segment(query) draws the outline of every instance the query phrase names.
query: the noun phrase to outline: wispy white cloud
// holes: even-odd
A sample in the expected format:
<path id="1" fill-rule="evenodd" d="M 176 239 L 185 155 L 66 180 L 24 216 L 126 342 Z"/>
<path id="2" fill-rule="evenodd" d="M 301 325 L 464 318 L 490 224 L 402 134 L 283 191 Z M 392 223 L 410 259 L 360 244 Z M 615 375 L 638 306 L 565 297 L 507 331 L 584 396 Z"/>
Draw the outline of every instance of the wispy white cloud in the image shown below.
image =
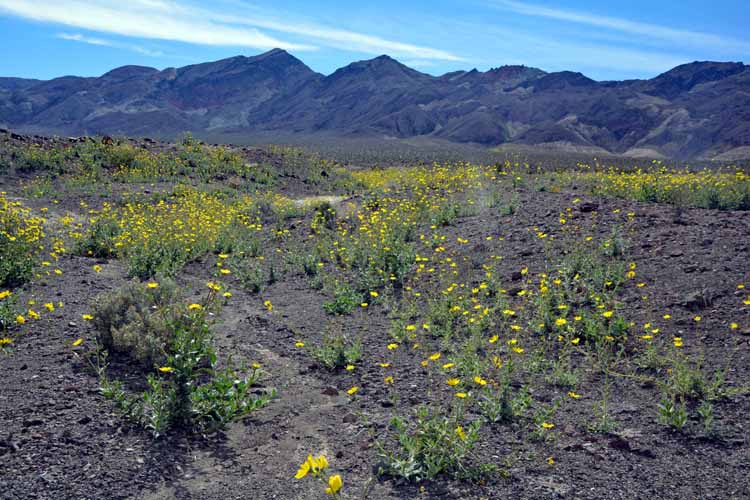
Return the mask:
<path id="1" fill-rule="evenodd" d="M 112 47 L 128 50 L 152 57 L 160 57 L 164 55 L 164 52 L 151 50 L 135 44 L 123 43 L 111 40 L 87 36 L 77 33 L 60 33 L 55 36 L 60 39 L 84 43 L 92 45 Z"/>
<path id="2" fill-rule="evenodd" d="M 182 16 L 170 12 L 168 3 L 157 0 L 130 0 L 126 2 L 109 0 L 69 0 L 64 2 L 57 0 L 0 0 L 0 11 L 36 21 L 55 23 L 95 31 L 139 38 L 170 40 L 195 44 L 221 46 L 241 46 L 262 49 L 280 48 L 291 50 L 313 50 L 314 46 L 286 42 L 264 34 L 255 29 L 234 27 L 207 19 L 202 19 L 191 16 Z"/>
<path id="3" fill-rule="evenodd" d="M 482 68 L 510 64 L 521 64 L 535 66 L 547 71 L 558 71 L 565 70 L 580 71 L 591 77 L 599 79 L 651 77 L 691 60 L 688 56 L 678 51 L 653 50 L 614 45 L 596 40 L 576 40 L 571 37 L 561 37 L 531 34 L 527 31 L 491 24 L 458 21 L 453 24 L 455 43 L 462 45 L 473 45 L 475 58 L 469 62 Z"/>
<path id="4" fill-rule="evenodd" d="M 421 60 L 417 59 L 415 60 L 406 60 L 400 61 L 405 65 L 414 68 L 428 68 L 433 67 L 437 64 L 433 61 L 427 60 Z"/>
<path id="5" fill-rule="evenodd" d="M 375 36 L 301 21 L 288 22 L 278 20 L 272 15 L 266 12 L 262 13 L 256 9 L 243 14 L 243 8 L 236 8 L 235 14 L 230 15 L 213 13 L 203 10 L 200 15 L 210 16 L 217 21 L 226 23 L 256 27 L 311 38 L 318 44 L 345 50 L 354 51 L 376 55 L 387 53 L 394 56 L 411 57 L 424 60 L 462 61 L 463 58 L 448 51 L 390 40 Z M 235 2 L 235 5 L 242 6 L 243 4 Z"/>
<path id="6" fill-rule="evenodd" d="M 98 32 L 141 38 L 170 40 L 205 45 L 251 47 L 261 49 L 279 48 L 298 51 L 317 49 L 322 46 L 370 54 L 388 53 L 397 56 L 426 60 L 460 61 L 461 57 L 443 50 L 386 39 L 368 34 L 334 28 L 307 21 L 287 21 L 240 2 L 216 3 L 212 9 L 172 0 L 0 0 L 0 11 L 36 21 L 55 23 Z M 263 31 L 289 35 L 303 42 L 284 40 Z"/>
<path id="7" fill-rule="evenodd" d="M 491 5 L 509 10 L 519 14 L 594 26 L 632 35 L 636 35 L 648 39 L 656 39 L 670 42 L 680 46 L 696 46 L 718 50 L 745 52 L 750 51 L 750 42 L 703 32 L 679 29 L 656 24 L 632 21 L 627 19 L 579 11 L 561 9 L 511 0 L 491 0 Z"/>

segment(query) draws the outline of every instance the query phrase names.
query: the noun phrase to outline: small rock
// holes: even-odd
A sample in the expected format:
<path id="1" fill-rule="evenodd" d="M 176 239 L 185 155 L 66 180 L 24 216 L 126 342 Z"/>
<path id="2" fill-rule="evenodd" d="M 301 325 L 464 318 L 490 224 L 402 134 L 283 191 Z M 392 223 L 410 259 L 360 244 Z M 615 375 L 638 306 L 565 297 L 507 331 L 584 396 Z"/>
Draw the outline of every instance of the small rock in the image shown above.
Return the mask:
<path id="1" fill-rule="evenodd" d="M 599 207 L 599 204 L 594 202 L 583 202 L 585 203 L 581 203 L 578 207 L 579 211 L 583 213 L 588 213 L 596 211 L 598 211 Z"/>
<path id="2" fill-rule="evenodd" d="M 702 289 L 704 290 L 692 292 L 685 297 L 682 302 L 681 305 L 686 308 L 693 311 L 697 311 L 711 305 L 713 301 L 713 292 L 708 289 Z"/>
<path id="3" fill-rule="evenodd" d="M 352 413 L 347 413 L 343 418 L 343 422 L 346 423 L 356 423 L 358 419 L 356 415 Z"/>
<path id="4" fill-rule="evenodd" d="M 335 387 L 329 386 L 324 389 L 323 388 L 322 394 L 330 396 L 336 396 L 338 395 L 338 391 Z"/>
<path id="5" fill-rule="evenodd" d="M 24 427 L 28 427 L 42 425 L 44 424 L 44 420 L 40 418 L 31 418 L 23 421 L 23 425 Z"/>

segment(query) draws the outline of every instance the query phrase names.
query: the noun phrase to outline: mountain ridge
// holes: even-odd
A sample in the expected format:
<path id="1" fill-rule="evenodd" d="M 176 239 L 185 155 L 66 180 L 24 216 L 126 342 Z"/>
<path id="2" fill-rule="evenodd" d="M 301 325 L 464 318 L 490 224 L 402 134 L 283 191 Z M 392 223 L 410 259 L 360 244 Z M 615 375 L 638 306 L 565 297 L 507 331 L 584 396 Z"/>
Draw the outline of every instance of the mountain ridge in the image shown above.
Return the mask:
<path id="1" fill-rule="evenodd" d="M 334 133 L 344 136 L 427 137 L 494 147 L 509 144 L 598 148 L 617 154 L 683 158 L 731 157 L 748 150 L 750 143 L 750 66 L 731 62 L 698 61 L 681 65 L 650 79 L 600 82 L 573 71 L 548 72 L 523 65 L 500 66 L 486 71 L 456 71 L 437 76 L 422 73 L 386 55 L 351 63 L 327 75 L 317 73 L 296 57 L 279 48 L 254 56 L 238 56 L 176 68 L 157 69 L 145 66 L 129 65 L 115 68 L 98 77 L 65 76 L 49 80 L 0 78 L 0 126 L 30 133 L 73 135 L 99 134 L 173 137 L 187 131 L 217 135 L 276 131 L 294 134 Z"/>

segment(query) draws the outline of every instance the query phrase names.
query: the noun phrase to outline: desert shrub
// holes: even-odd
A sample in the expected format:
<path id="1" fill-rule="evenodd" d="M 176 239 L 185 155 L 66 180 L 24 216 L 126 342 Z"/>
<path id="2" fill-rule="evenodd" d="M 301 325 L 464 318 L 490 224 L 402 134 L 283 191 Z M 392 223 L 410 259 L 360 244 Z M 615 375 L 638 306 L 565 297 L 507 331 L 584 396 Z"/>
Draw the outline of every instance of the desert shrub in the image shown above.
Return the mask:
<path id="1" fill-rule="evenodd" d="M 119 410 L 139 425 L 151 431 L 155 438 L 175 429 L 190 432 L 210 432 L 219 430 L 231 422 L 243 417 L 265 405 L 275 396 L 275 391 L 270 390 L 258 395 L 250 391 L 262 374 L 257 364 L 249 370 L 237 370 L 229 359 L 226 368 L 218 368 L 213 336 L 208 321 L 208 315 L 215 302 L 215 293 L 213 290 L 203 304 L 182 305 L 163 318 L 167 333 L 162 349 L 164 356 L 155 371 L 147 375 L 148 389 L 139 396 L 129 397 L 121 382 L 108 380 L 105 370 L 101 370 L 101 388 L 104 395 L 114 400 Z"/>
<path id="2" fill-rule="evenodd" d="M 329 314 L 336 315 L 349 314 L 362 303 L 362 295 L 351 287 L 348 283 L 342 282 L 336 282 L 333 287 L 333 299 L 324 303 L 322 308 Z"/>
<path id="3" fill-rule="evenodd" d="M 92 223 L 86 235 L 82 238 L 76 241 L 75 252 L 80 255 L 98 258 L 109 258 L 116 256 L 115 246 L 117 237 L 121 231 L 119 226 L 116 221 L 109 219 L 99 219 Z"/>
<path id="4" fill-rule="evenodd" d="M 362 353 L 361 342 L 358 340 L 353 340 L 342 334 L 337 335 L 325 335 L 320 346 L 311 346 L 310 351 L 311 356 L 322 365 L 331 370 L 343 368 L 350 364 L 356 363 L 361 357 Z"/>
<path id="5" fill-rule="evenodd" d="M 0 287 L 13 287 L 23 284 L 31 278 L 36 260 L 36 256 L 41 241 L 44 237 L 43 227 L 44 219 L 31 215 L 30 210 L 24 207 L 18 202 L 13 202 L 7 199 L 4 194 L 0 194 L 0 256 Z"/>
<path id="6" fill-rule="evenodd" d="M 15 298 L 9 290 L 0 291 L 0 334 L 7 331 L 15 322 L 16 314 L 17 316 Z"/>
<path id="7" fill-rule="evenodd" d="M 471 452 L 479 436 L 480 423 L 476 422 L 469 425 L 465 430 L 461 425 L 461 411 L 448 415 L 437 413 L 431 414 L 425 406 L 417 409 L 415 422 L 411 425 L 402 417 L 392 417 L 390 424 L 392 435 L 390 444 L 377 441 L 378 457 L 380 461 L 379 474 L 400 477 L 412 481 L 420 481 L 426 479 L 432 479 L 440 475 L 457 478 L 472 478 L 481 474 L 481 468 L 470 466 Z"/>
<path id="8" fill-rule="evenodd" d="M 62 150 L 58 149 L 46 149 L 34 144 L 17 148 L 15 152 L 15 170 L 21 172 L 27 172 L 44 171 L 58 174 L 64 171 L 65 158 Z"/>
<path id="9" fill-rule="evenodd" d="M 130 276 L 145 279 L 160 274 L 173 276 L 190 260 L 191 256 L 183 243 L 167 240 L 153 246 L 132 247 L 128 252 L 128 272 Z"/>
<path id="10" fill-rule="evenodd" d="M 173 324 L 180 315 L 179 294 L 175 283 L 168 279 L 162 279 L 152 284 L 146 284 L 133 281 L 113 292 L 98 298 L 95 304 L 93 321 L 99 343 L 109 352 L 125 355 L 139 362 L 145 367 L 151 367 L 164 361 L 166 347 L 169 343 L 173 334 Z"/>
<path id="11" fill-rule="evenodd" d="M 266 272 L 262 264 L 262 260 L 246 256 L 232 256 L 229 262 L 230 267 L 235 276 L 240 282 L 245 290 L 251 293 L 258 293 L 273 281 L 271 272 Z"/>

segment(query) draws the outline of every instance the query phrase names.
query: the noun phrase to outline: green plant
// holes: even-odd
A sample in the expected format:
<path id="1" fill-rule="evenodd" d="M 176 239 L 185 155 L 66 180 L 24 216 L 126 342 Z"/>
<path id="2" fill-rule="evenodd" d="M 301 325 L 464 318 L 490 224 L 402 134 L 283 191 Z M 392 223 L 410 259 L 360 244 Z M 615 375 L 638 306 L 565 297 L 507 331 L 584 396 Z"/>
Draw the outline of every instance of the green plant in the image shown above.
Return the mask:
<path id="1" fill-rule="evenodd" d="M 513 396 L 511 386 L 507 384 L 496 390 L 485 389 L 479 400 L 478 404 L 483 416 L 491 423 L 507 423 L 522 416 L 531 405 L 533 400 L 527 387 L 523 387 Z"/>
<path id="2" fill-rule="evenodd" d="M 714 408 L 712 403 L 708 400 L 703 400 L 697 411 L 702 423 L 704 432 L 708 436 L 712 436 L 715 431 L 715 425 Z"/>
<path id="3" fill-rule="evenodd" d="M 115 239 L 120 233 L 120 228 L 115 220 L 108 219 L 99 219 L 92 224 L 85 236 L 77 241 L 75 247 L 75 252 L 79 255 L 98 258 L 110 258 L 116 255 Z"/>
<path id="4" fill-rule="evenodd" d="M 333 289 L 333 300 L 324 302 L 323 307 L 327 314 L 337 315 L 348 314 L 361 304 L 362 300 L 362 295 L 351 287 L 348 283 L 336 282 Z"/>
<path id="5" fill-rule="evenodd" d="M 313 358 L 327 368 L 331 370 L 343 368 L 348 365 L 356 363 L 361 357 L 362 353 L 361 342 L 358 340 L 353 341 L 343 334 L 333 336 L 329 335 L 325 335 L 320 346 L 311 347 L 309 351 Z"/>
<path id="6" fill-rule="evenodd" d="M 133 247 L 128 251 L 128 272 L 130 276 L 145 279 L 161 274 L 169 276 L 173 276 L 190 260 L 190 256 L 185 247 L 175 242 L 163 242 L 152 247 L 143 246 Z"/>
<path id="7" fill-rule="evenodd" d="M 114 400 L 118 408 L 128 417 L 151 432 L 156 438 L 174 429 L 180 429 L 188 431 L 211 432 L 221 429 L 231 422 L 245 416 L 267 404 L 276 394 L 272 389 L 256 396 L 251 389 L 261 376 L 260 367 L 256 365 L 249 370 L 237 370 L 229 358 L 226 369 L 218 369 L 217 356 L 213 346 L 213 336 L 207 320 L 215 294 L 212 290 L 204 304 L 194 304 L 183 308 L 181 313 L 165 318 L 170 334 L 165 346 L 163 365 L 147 375 L 147 390 L 139 396 L 127 397 L 122 383 L 109 381 L 103 369 L 100 383 L 103 395 Z"/>
<path id="8" fill-rule="evenodd" d="M 611 378 L 608 372 L 604 374 L 605 378 L 601 396 L 601 400 L 595 403 L 593 408 L 594 420 L 589 426 L 589 430 L 594 432 L 607 433 L 611 432 L 616 429 L 618 424 L 612 415 L 610 409 L 611 387 Z"/>
<path id="9" fill-rule="evenodd" d="M 555 401 L 552 405 L 540 405 L 536 410 L 532 416 L 532 428 L 531 435 L 532 439 L 539 441 L 546 441 L 551 440 L 555 437 L 552 429 L 556 426 L 552 421 L 555 413 L 559 406 L 559 401 Z"/>
<path id="10" fill-rule="evenodd" d="M 687 425 L 688 419 L 688 415 L 685 401 L 682 399 L 677 403 L 674 397 L 671 397 L 665 394 L 658 405 L 659 423 L 670 427 L 677 430 L 681 430 Z"/>
<path id="11" fill-rule="evenodd" d="M 432 414 L 428 408 L 420 407 L 416 413 L 416 422 L 411 426 L 402 417 L 393 417 L 390 422 L 390 427 L 394 434 L 393 445 L 395 449 L 391 449 L 380 441 L 377 441 L 380 474 L 400 477 L 412 481 L 435 478 L 439 475 L 461 478 L 471 478 L 481 474 L 481 469 L 470 465 L 471 452 L 478 439 L 480 426 L 479 422 L 472 423 L 464 430 L 460 420 L 461 411 L 452 412 L 450 416 L 439 413 Z"/>
<path id="12" fill-rule="evenodd" d="M 15 324 L 17 315 L 16 304 L 16 300 L 10 291 L 6 290 L 7 291 L 0 291 L 0 343 L 0 351 L 12 342 L 12 340 L 4 334 Z"/>
<path id="13" fill-rule="evenodd" d="M 32 216 L 29 209 L 23 207 L 20 203 L 8 200 L 3 193 L 0 193 L 0 257 L 0 288 L 20 286 L 31 278 L 36 262 L 40 241 L 44 236 L 44 220 L 39 217 Z"/>
<path id="14" fill-rule="evenodd" d="M 245 256 L 233 256 L 230 260 L 230 267 L 233 272 L 242 285 L 244 289 L 251 293 L 258 293 L 264 289 L 266 285 L 270 283 L 270 277 L 263 268 L 261 260 Z"/>

